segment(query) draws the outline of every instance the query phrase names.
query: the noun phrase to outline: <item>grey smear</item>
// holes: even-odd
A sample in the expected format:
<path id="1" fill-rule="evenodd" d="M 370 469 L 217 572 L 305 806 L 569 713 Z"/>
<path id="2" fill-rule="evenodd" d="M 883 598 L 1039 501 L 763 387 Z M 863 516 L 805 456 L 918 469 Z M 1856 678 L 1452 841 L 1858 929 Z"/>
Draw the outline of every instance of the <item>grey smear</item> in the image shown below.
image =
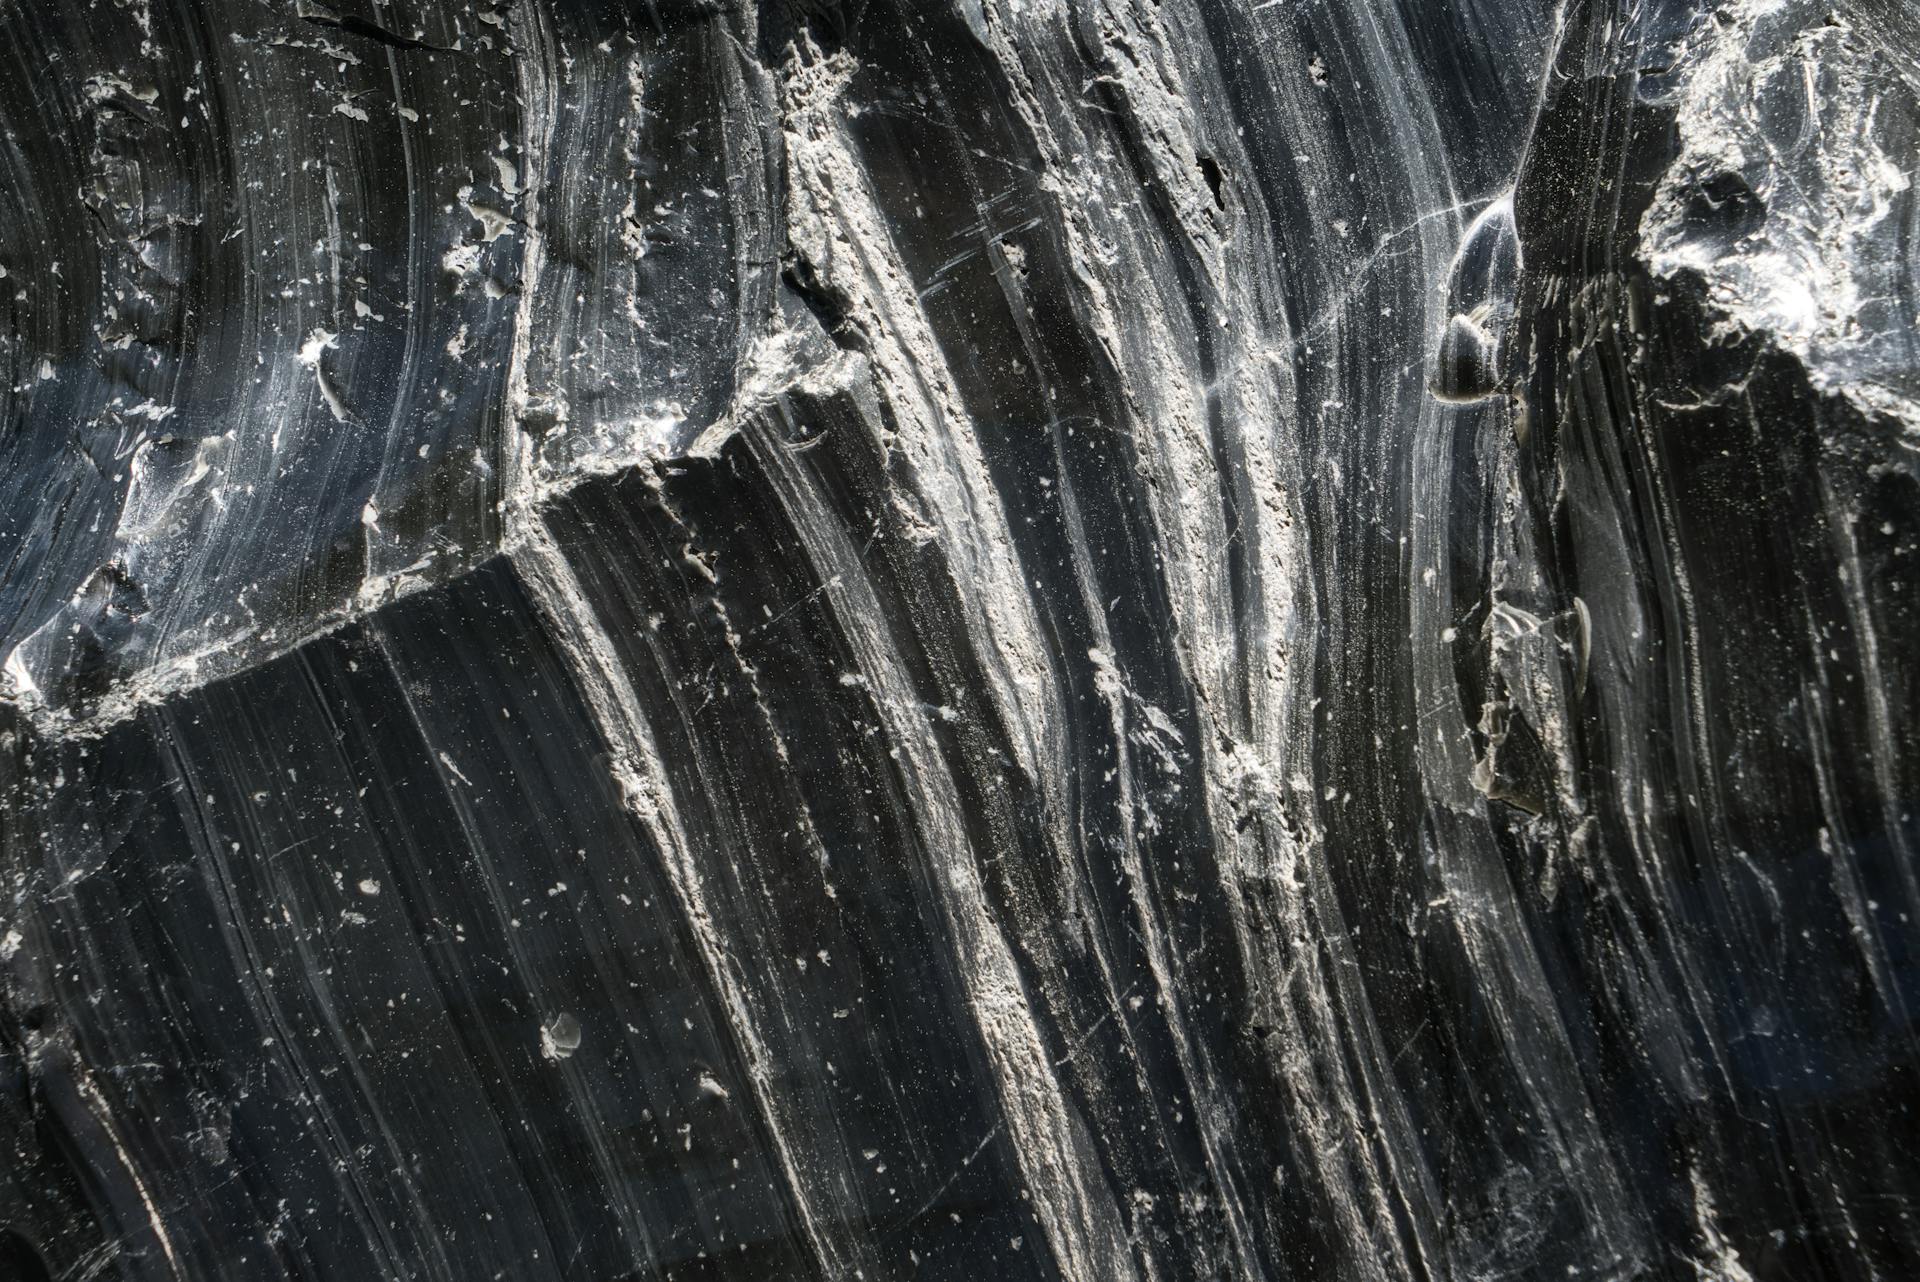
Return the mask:
<path id="1" fill-rule="evenodd" d="M 0 0 L 0 1280 L 1124 1280 L 1891 1279 L 1920 1276 L 1920 641 L 1920 10 L 1892 0 Z"/>

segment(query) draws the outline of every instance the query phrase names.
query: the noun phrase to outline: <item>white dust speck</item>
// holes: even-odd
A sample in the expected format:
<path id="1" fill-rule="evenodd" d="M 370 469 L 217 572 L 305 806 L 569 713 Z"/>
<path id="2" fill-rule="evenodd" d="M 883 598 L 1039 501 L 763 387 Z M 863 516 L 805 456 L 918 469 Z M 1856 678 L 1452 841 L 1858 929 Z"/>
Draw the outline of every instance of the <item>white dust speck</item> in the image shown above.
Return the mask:
<path id="1" fill-rule="evenodd" d="M 316 327 L 309 335 L 299 350 L 297 358 L 300 364 L 310 368 L 318 367 L 322 352 L 333 345 L 338 335 Z"/>

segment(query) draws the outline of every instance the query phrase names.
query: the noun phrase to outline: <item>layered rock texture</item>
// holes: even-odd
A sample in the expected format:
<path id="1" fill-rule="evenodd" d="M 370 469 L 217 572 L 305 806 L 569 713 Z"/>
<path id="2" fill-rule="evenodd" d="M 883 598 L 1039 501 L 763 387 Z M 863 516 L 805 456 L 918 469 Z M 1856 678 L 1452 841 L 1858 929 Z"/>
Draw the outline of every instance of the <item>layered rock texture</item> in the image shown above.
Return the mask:
<path id="1" fill-rule="evenodd" d="M 0 1278 L 145 1280 L 1133 1279 L 1885 1279 L 1920 1276 L 1920 591 L 1920 10 L 1889 0 L 0 0 Z"/>

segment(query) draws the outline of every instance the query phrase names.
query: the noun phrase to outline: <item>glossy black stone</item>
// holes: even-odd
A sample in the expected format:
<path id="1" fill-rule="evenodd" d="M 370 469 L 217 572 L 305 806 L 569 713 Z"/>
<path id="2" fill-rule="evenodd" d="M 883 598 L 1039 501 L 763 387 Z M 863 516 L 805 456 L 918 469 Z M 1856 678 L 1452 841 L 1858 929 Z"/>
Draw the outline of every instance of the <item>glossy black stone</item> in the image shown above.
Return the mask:
<path id="1" fill-rule="evenodd" d="M 1916 526 L 1920 524 L 1920 16 L 1893 0 L 675 0 L 109 0 L 0 9 L 0 1245 L 0 1278 L 305 1279 L 1867 1279 L 1920 1274 L 1920 1105 Z"/>

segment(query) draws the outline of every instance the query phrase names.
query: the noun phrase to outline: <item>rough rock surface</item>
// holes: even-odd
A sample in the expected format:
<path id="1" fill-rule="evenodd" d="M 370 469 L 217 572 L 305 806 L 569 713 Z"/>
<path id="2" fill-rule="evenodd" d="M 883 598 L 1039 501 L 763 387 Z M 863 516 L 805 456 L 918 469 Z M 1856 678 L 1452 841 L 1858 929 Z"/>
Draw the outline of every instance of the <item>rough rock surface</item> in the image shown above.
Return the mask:
<path id="1" fill-rule="evenodd" d="M 28 1279 L 1670 1279 L 1867 1279 L 1920 1276 L 1920 821 L 1920 199 L 1920 10 L 1886 0 L 0 0 L 0 1277 Z"/>

